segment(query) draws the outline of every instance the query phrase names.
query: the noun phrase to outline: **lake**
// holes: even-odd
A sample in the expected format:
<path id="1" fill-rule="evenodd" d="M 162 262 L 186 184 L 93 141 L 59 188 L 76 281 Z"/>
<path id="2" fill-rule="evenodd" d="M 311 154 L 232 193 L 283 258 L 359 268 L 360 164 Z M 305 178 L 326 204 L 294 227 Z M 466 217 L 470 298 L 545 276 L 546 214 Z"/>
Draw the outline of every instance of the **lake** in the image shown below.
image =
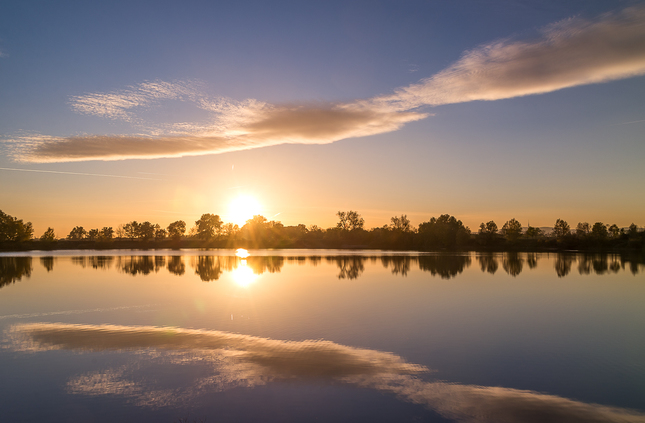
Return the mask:
<path id="1" fill-rule="evenodd" d="M 355 422 L 645 422 L 645 266 L 641 260 L 622 256 L 544 253 L 438 254 L 321 250 L 167 251 L 71 251 L 0 254 L 0 409 L 3 420 L 27 422 L 175 422 L 179 420 L 217 422 L 289 422 L 312 421 Z"/>

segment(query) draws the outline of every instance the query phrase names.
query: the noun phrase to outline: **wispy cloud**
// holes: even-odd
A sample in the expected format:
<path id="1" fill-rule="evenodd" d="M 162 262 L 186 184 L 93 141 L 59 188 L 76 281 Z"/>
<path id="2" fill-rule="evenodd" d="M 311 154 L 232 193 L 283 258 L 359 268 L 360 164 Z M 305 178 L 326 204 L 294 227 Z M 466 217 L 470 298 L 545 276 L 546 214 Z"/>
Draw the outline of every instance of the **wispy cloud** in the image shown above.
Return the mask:
<path id="1" fill-rule="evenodd" d="M 70 97 L 70 103 L 73 110 L 80 113 L 104 117 L 112 119 L 122 119 L 128 121 L 132 121 L 134 117 L 133 110 L 139 107 L 148 106 L 158 101 L 172 99 L 194 100 L 199 96 L 194 82 L 167 82 L 159 80 L 142 82 L 122 90 L 105 93 L 96 93 Z"/>
<path id="2" fill-rule="evenodd" d="M 466 52 L 460 60 L 441 72 L 416 84 L 396 90 L 394 94 L 371 99 L 366 102 L 367 106 L 388 110 L 407 110 L 426 105 L 432 106 L 481 100 L 496 100 L 550 92 L 570 87 L 616 80 L 645 74 L 645 7 L 627 9 L 615 14 L 607 14 L 594 21 L 575 18 L 555 23 L 543 29 L 541 39 L 534 41 L 520 41 L 502 40 Z"/>
<path id="3" fill-rule="evenodd" d="M 121 367 L 90 372 L 70 379 L 67 385 L 69 393 L 94 396 L 119 395 L 141 406 L 156 407 L 186 403 L 201 396 L 234 388 L 261 386 L 276 380 L 331 380 L 392 394 L 405 401 L 422 405 L 447 418 L 465 422 L 484 423 L 490 422 L 519 423 L 550 421 L 574 423 L 605 422 L 644 423 L 645 415 L 636 411 L 583 402 L 527 390 L 470 385 L 422 380 L 418 375 L 429 370 L 424 366 L 413 364 L 392 353 L 351 347 L 328 341 L 285 341 L 217 331 L 142 326 L 80 325 L 53 323 L 34 323 L 13 326 L 9 331 L 10 348 L 20 351 L 39 351 L 53 349 L 80 351 L 131 350 L 141 359 Z M 178 371 L 185 378 L 185 365 L 203 365 L 198 377 L 185 386 L 177 387 L 158 386 L 146 376 L 147 366 L 157 369 L 160 364 L 167 371 Z"/>
<path id="4" fill-rule="evenodd" d="M 153 81 L 140 84 L 115 92 L 88 94 L 71 98 L 72 109 L 80 113 L 127 121 L 145 128 L 144 135 L 90 135 L 63 137 L 16 137 L 12 141 L 16 146 L 13 157 L 20 161 L 35 162 L 52 162 L 172 157 L 221 153 L 288 143 L 307 144 L 324 144 L 346 139 L 396 131 L 407 123 L 426 118 L 432 114 L 417 110 L 423 106 L 435 106 L 481 100 L 497 100 L 556 91 L 564 88 L 616 80 L 645 74 L 645 7 L 636 7 L 590 20 L 573 18 L 544 27 L 540 39 L 529 41 L 500 40 L 465 52 L 461 59 L 444 70 L 415 84 L 395 90 L 393 94 L 345 103 L 274 105 L 253 99 L 238 101 L 222 98 L 211 98 L 200 93 L 196 83 Z M 165 100 L 189 101 L 211 115 L 207 122 L 183 122 L 171 124 L 148 124 L 139 116 L 142 108 L 158 106 Z"/>

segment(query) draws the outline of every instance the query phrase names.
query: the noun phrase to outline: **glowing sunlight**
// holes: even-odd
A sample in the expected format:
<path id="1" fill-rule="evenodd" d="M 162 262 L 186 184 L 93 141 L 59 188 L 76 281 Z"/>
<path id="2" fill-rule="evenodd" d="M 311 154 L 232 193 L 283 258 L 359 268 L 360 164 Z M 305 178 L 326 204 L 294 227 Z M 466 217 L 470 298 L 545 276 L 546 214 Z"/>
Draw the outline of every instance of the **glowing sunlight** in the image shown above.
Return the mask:
<path id="1" fill-rule="evenodd" d="M 250 254 L 247 250 L 242 248 L 238 248 L 236 251 L 235 255 L 240 258 L 245 259 L 250 256 Z"/>
<path id="2" fill-rule="evenodd" d="M 261 214 L 262 208 L 259 202 L 253 197 L 246 195 L 242 195 L 233 199 L 229 205 L 228 221 L 238 225 L 241 227 L 250 219 L 255 215 Z"/>
<path id="3" fill-rule="evenodd" d="M 246 260 L 242 259 L 238 267 L 232 271 L 232 277 L 235 283 L 240 286 L 245 288 L 252 284 L 258 277 L 248 265 Z"/>

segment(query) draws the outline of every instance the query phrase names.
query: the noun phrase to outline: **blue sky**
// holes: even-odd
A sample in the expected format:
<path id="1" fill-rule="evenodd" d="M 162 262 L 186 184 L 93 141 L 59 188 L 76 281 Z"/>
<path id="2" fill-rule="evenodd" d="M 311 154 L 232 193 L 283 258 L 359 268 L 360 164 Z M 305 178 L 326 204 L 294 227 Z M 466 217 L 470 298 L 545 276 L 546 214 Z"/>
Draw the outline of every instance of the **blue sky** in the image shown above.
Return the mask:
<path id="1" fill-rule="evenodd" d="M 645 76 L 645 3 L 636 1 L 507 1 L 305 2 L 3 2 L 0 9 L 0 210 L 34 223 L 37 235 L 52 225 L 61 237 L 77 224 L 87 227 L 116 226 L 131 220 L 148 220 L 165 225 L 179 218 L 191 223 L 203 213 L 219 213 L 226 222 L 229 202 L 242 193 L 259 199 L 265 216 L 290 224 L 333 226 L 337 210 L 358 209 L 369 227 L 385 225 L 393 215 L 407 214 L 415 225 L 443 213 L 451 213 L 475 230 L 481 221 L 495 220 L 500 226 L 512 217 L 535 226 L 550 226 L 559 217 L 573 225 L 580 221 L 645 225 L 645 196 L 639 194 L 645 175 Z"/>

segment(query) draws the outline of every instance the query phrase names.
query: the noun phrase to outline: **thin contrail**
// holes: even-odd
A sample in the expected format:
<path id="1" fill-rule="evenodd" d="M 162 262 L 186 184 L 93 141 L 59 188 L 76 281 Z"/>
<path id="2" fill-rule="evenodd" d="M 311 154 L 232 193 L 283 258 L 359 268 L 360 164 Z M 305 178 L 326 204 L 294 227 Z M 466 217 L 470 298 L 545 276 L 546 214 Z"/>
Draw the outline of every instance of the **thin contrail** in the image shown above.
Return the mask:
<path id="1" fill-rule="evenodd" d="M 44 170 L 28 169 L 12 168 L 8 168 L 0 167 L 0 170 L 16 171 L 29 172 L 43 173 L 64 174 L 70 175 L 91 176 L 105 177 L 120 178 L 129 179 L 150 180 L 161 181 L 164 179 L 159 179 L 140 177 L 128 176 L 120 175 L 98 174 L 88 173 L 72 172 L 60 171 Z"/>
<path id="2" fill-rule="evenodd" d="M 645 122 L 645 119 L 641 119 L 643 120 L 638 120 L 634 121 L 624 122 L 614 124 L 611 126 L 624 125 L 638 123 L 640 123 Z"/>

